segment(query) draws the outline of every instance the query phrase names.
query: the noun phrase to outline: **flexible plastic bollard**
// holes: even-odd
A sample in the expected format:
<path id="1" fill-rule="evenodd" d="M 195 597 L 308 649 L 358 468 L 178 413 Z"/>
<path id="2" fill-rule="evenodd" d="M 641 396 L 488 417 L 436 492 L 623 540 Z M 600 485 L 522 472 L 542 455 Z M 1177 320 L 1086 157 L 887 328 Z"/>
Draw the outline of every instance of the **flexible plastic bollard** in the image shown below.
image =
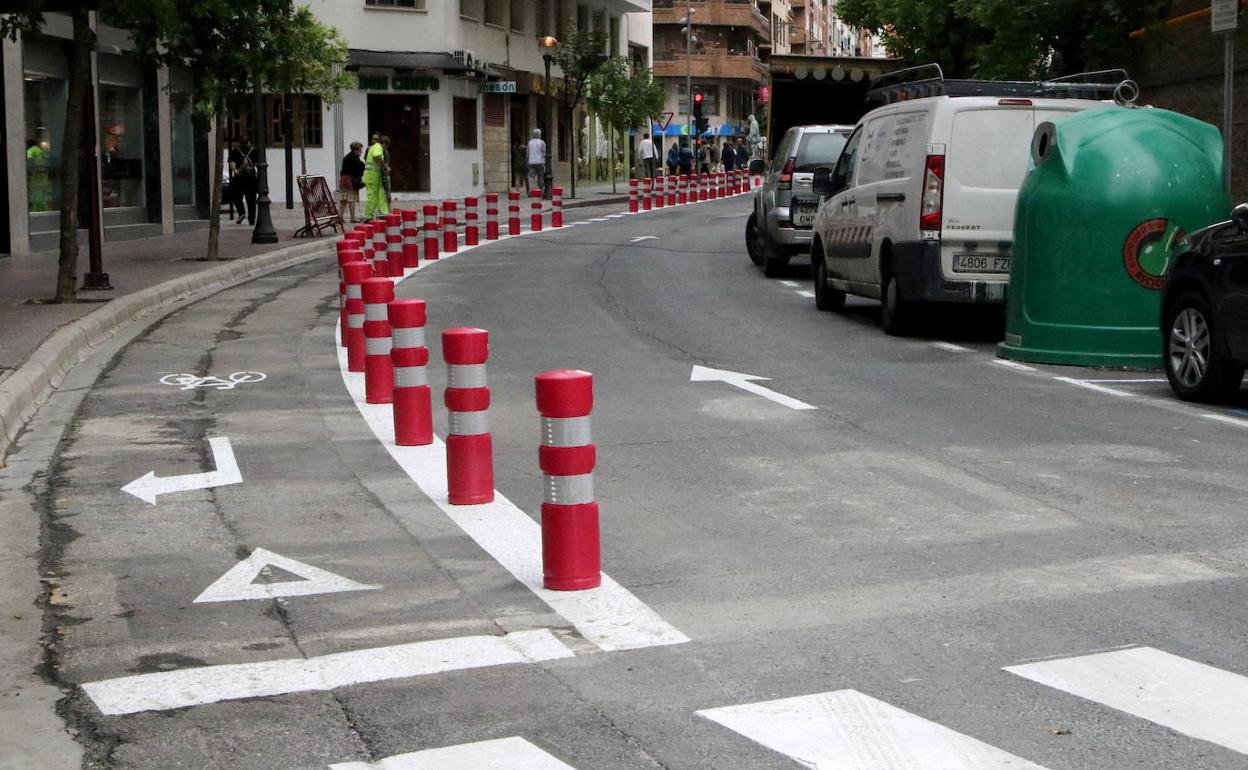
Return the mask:
<path id="1" fill-rule="evenodd" d="M 689 204 L 695 204 L 699 202 L 699 178 L 696 173 L 689 176 Z"/>
<path id="2" fill-rule="evenodd" d="M 478 223 L 479 213 L 479 201 L 477 197 L 468 196 L 464 199 L 465 213 L 465 229 L 464 238 L 466 246 L 475 246 L 479 245 L 479 227 Z"/>
<path id="3" fill-rule="evenodd" d="M 388 319 L 388 304 L 394 299 L 393 282 L 388 278 L 370 278 L 362 282 L 362 293 L 365 317 L 363 325 L 366 351 L 364 368 L 366 402 L 372 404 L 392 403 L 393 389 L 393 367 L 391 359 L 391 331 Z"/>
<path id="4" fill-rule="evenodd" d="M 403 298 L 391 301 L 388 306 L 388 317 L 392 331 L 391 357 L 394 375 L 393 400 L 393 417 L 395 444 L 402 446 L 428 445 L 434 442 L 431 411 L 431 391 L 428 380 L 427 367 L 429 356 L 425 335 L 426 315 L 426 304 L 423 300 Z"/>
<path id="5" fill-rule="evenodd" d="M 443 356 L 448 366 L 448 385 L 444 396 L 449 418 L 449 427 L 446 442 L 449 503 L 456 505 L 471 505 L 491 502 L 494 498 L 492 440 L 488 425 L 488 410 L 490 398 L 486 375 L 486 362 L 488 358 L 488 332 L 483 329 L 461 327 L 442 331 Z"/>
<path id="6" fill-rule="evenodd" d="M 704 202 L 709 200 L 709 176 L 706 172 L 700 175 L 699 194 L 699 202 Z"/>
<path id="7" fill-rule="evenodd" d="M 365 261 L 371 262 L 373 256 L 372 243 L 372 226 L 366 223 L 359 223 L 350 235 L 361 241 L 361 248 Z"/>
<path id="8" fill-rule="evenodd" d="M 347 318 L 347 286 L 345 270 L 345 265 L 354 262 L 363 262 L 362 250 L 356 249 L 339 250 L 337 254 L 338 272 L 340 279 L 339 289 L 340 293 L 340 319 L 339 330 L 340 342 L 343 347 L 347 347 L 347 331 L 348 327 Z"/>
<path id="9" fill-rule="evenodd" d="M 385 259 L 385 255 L 387 251 L 386 230 L 386 220 L 380 216 L 370 221 L 373 228 L 373 242 L 374 260 L 381 259 Z"/>
<path id="10" fill-rule="evenodd" d="M 485 234 L 486 240 L 497 240 L 499 237 L 499 224 L 498 220 L 499 214 L 499 195 L 496 193 L 486 193 L 486 219 Z"/>
<path id="11" fill-rule="evenodd" d="M 518 190 L 512 190 L 508 192 L 508 236 L 514 236 L 519 235 L 521 231 L 520 208 L 520 194 Z"/>
<path id="12" fill-rule="evenodd" d="M 371 277 L 372 267 L 368 262 L 359 261 L 344 264 L 343 269 L 346 285 L 346 300 L 347 322 L 346 338 L 348 358 L 348 372 L 365 372 L 366 342 L 364 334 L 365 308 L 362 296 L 362 283 Z"/>
<path id="13" fill-rule="evenodd" d="M 638 180 L 632 177 L 628 181 L 628 213 L 635 214 L 639 212 L 638 187 Z"/>
<path id="14" fill-rule="evenodd" d="M 401 212 L 402 222 L 401 234 L 402 238 L 402 268 L 414 268 L 419 266 L 419 258 L 420 248 L 418 240 L 417 212 L 413 209 L 406 209 Z"/>
<path id="15" fill-rule="evenodd" d="M 437 204 L 423 204 L 424 228 L 424 257 L 426 261 L 439 259 L 439 210 Z"/>
<path id="16" fill-rule="evenodd" d="M 678 176 L 677 183 L 677 205 L 686 205 L 688 202 L 687 197 L 688 181 L 688 177 L 682 174 Z"/>
<path id="17" fill-rule="evenodd" d="M 664 207 L 665 203 L 665 177 L 658 177 L 654 179 L 654 187 L 653 208 L 660 209 Z"/>
<path id="18" fill-rule="evenodd" d="M 403 274 L 402 223 L 402 216 L 397 213 L 391 213 L 387 218 L 387 259 L 390 277 L 397 277 Z"/>
<path id="19" fill-rule="evenodd" d="M 530 232 L 540 232 L 543 228 L 542 199 L 542 190 L 533 190 L 530 194 L 531 203 L 530 204 L 531 213 L 530 220 Z"/>
<path id="20" fill-rule="evenodd" d="M 652 210 L 653 187 L 653 179 L 649 178 L 642 179 L 641 201 L 640 199 L 642 211 L 648 211 Z"/>
<path id="21" fill-rule="evenodd" d="M 535 379 L 537 409 L 541 416 L 542 443 L 539 449 L 539 464 L 544 480 L 544 497 L 541 507 L 541 522 L 544 587 L 553 590 L 584 590 L 600 586 L 601 580 L 599 513 L 593 490 L 593 473 L 596 463 L 596 447 L 592 442 L 590 420 L 593 403 L 592 374 L 571 369 L 539 373 Z"/>
<path id="22" fill-rule="evenodd" d="M 456 212 L 457 206 L 456 201 L 443 201 L 442 212 L 443 239 L 442 250 L 444 254 L 452 254 L 458 251 L 458 237 Z"/>
<path id="23" fill-rule="evenodd" d="M 671 175 L 667 177 L 667 199 L 666 204 L 669 206 L 675 206 L 677 203 L 677 197 L 676 186 L 678 182 L 677 175 Z"/>
<path id="24" fill-rule="evenodd" d="M 561 187 L 552 187 L 551 214 L 551 228 L 561 228 L 563 225 L 563 191 Z"/>

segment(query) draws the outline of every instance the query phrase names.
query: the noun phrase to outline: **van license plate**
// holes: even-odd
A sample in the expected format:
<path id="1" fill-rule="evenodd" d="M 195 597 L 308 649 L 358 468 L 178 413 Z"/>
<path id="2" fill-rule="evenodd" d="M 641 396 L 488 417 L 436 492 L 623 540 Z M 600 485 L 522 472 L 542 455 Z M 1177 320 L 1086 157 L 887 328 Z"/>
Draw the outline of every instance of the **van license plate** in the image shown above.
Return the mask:
<path id="1" fill-rule="evenodd" d="M 795 227 L 806 228 L 812 227 L 817 213 L 817 203 L 812 201 L 805 201 L 795 204 L 793 214 L 793 224 Z"/>
<path id="2" fill-rule="evenodd" d="M 982 273 L 1009 273 L 1011 266 L 1011 256 L 955 255 L 953 261 L 953 272 Z"/>

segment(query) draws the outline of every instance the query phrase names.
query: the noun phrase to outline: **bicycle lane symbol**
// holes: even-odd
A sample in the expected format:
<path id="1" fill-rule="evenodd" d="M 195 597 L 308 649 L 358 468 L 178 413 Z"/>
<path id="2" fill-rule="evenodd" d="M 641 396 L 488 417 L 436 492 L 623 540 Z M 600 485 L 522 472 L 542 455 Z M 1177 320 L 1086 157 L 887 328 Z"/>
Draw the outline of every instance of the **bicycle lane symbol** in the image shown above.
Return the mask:
<path id="1" fill-rule="evenodd" d="M 200 377 L 193 374 L 183 373 L 168 374 L 161 377 L 160 382 L 165 385 L 174 386 L 179 386 L 182 391 L 199 388 L 223 390 L 231 390 L 241 384 L 260 382 L 268 378 L 263 372 L 244 371 L 232 373 L 225 378 L 213 376 Z"/>

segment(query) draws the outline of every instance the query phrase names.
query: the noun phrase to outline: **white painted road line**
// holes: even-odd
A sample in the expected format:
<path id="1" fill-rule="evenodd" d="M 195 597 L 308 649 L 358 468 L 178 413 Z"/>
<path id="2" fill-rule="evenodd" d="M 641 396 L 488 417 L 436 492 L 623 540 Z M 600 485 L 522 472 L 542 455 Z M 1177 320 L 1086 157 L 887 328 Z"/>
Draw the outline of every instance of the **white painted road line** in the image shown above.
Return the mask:
<path id="1" fill-rule="evenodd" d="M 153 470 L 122 487 L 121 491 L 139 498 L 154 506 L 159 495 L 209 488 L 242 483 L 243 480 L 228 438 L 216 437 L 208 440 L 216 471 L 165 477 L 158 477 Z"/>
<path id="2" fill-rule="evenodd" d="M 803 765 L 818 770 L 908 770 L 993 769 L 999 768 L 1043 770 L 1040 766 L 854 690 L 847 689 L 778 700 L 698 711 L 699 715 L 716 722 Z"/>
<path id="3" fill-rule="evenodd" d="M 397 446 L 393 437 L 393 411 L 391 405 L 366 403 L 363 374 L 348 373 L 346 351 L 336 344 L 341 372 L 348 391 L 370 428 L 395 461 L 430 499 L 485 551 L 561 616 L 574 625 L 584 638 L 606 651 L 633 649 L 688 642 L 689 638 L 663 620 L 657 613 L 604 573 L 599 588 L 580 591 L 551 591 L 543 587 L 541 527 L 535 520 L 496 490 L 494 503 L 468 506 L 451 505 L 448 500 L 445 444 L 438 437 L 428 446 Z"/>
<path id="4" fill-rule="evenodd" d="M 972 352 L 970 349 L 953 343 L 940 341 L 931 343 L 933 347 L 949 352 L 960 353 L 967 353 Z"/>
<path id="5" fill-rule="evenodd" d="M 611 219 L 621 218 L 627 215 L 623 213 L 615 213 L 613 214 L 606 215 L 606 218 Z"/>
<path id="6" fill-rule="evenodd" d="M 1106 384 L 1119 383 L 1127 384 L 1138 383 L 1165 383 L 1168 381 L 1163 378 L 1115 378 L 1113 379 L 1086 379 L 1081 381 L 1088 383 Z"/>
<path id="7" fill-rule="evenodd" d="M 194 603 L 217 602 L 260 599 L 379 589 L 379 585 L 366 585 L 325 570 L 280 555 L 258 547 L 248 558 L 238 563 L 207 588 L 195 599 Z M 254 582 L 264 569 L 271 565 L 304 579 L 299 580 L 265 583 Z"/>
<path id="8" fill-rule="evenodd" d="M 815 296 L 814 292 L 807 290 L 798 290 L 794 292 L 794 293 L 801 297 L 808 298 L 814 298 Z"/>
<path id="9" fill-rule="evenodd" d="M 1067 377 L 1054 377 L 1054 380 L 1077 386 L 1083 388 L 1115 396 L 1129 398 L 1136 398 L 1135 394 L 1128 392 L 1107 387 L 1083 380 Z"/>
<path id="10" fill-rule="evenodd" d="M 329 765 L 330 770 L 576 770 L 520 737 L 509 737 L 500 739 L 427 750 L 392 756 L 374 763 L 360 762 L 348 762 Z"/>
<path id="11" fill-rule="evenodd" d="M 658 239 L 658 236 L 648 235 L 644 235 L 631 238 L 629 243 L 635 243 L 650 240 Z"/>
<path id="12" fill-rule="evenodd" d="M 1248 753 L 1248 677 L 1193 661 L 1150 647 L 1128 649 L 1005 667 L 1005 671 L 1155 723 L 1189 736 L 1214 743 L 1237 752 Z"/>
<path id="13" fill-rule="evenodd" d="M 1035 368 L 1021 363 L 1006 359 L 995 358 L 997 359 L 991 359 L 994 364 L 1021 371 L 1025 371 L 1032 372 L 1037 371 Z"/>
<path id="14" fill-rule="evenodd" d="M 815 410 L 817 407 L 759 385 L 754 381 L 768 381 L 770 378 L 711 368 L 694 365 L 691 372 L 690 381 L 697 382 L 721 381 L 774 402 L 795 410 Z"/>
<path id="15" fill-rule="evenodd" d="M 325 655 L 306 659 L 300 658 L 241 664 L 215 665 L 135 675 L 83 684 L 83 689 L 103 714 L 111 715 L 180 708 L 237 699 L 273 696 L 295 692 L 324 691 L 351 685 L 499 665 L 529 663 L 573 657 L 574 653 L 547 629 L 513 632 L 503 636 L 471 636 L 420 642 Z"/>
<path id="16" fill-rule="evenodd" d="M 1248 429 L 1248 420 L 1212 413 L 1205 413 L 1201 414 L 1202 418 L 1234 426 Z"/>

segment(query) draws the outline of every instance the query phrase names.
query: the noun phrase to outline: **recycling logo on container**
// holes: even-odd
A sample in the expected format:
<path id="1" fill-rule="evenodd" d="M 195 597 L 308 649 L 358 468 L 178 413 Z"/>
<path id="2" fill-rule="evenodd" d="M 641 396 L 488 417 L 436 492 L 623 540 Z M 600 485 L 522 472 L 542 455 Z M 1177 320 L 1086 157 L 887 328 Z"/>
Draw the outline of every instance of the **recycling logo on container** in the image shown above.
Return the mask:
<path id="1" fill-rule="evenodd" d="M 1127 237 L 1123 249 L 1123 261 L 1128 274 L 1136 283 L 1150 290 L 1160 290 L 1173 245 L 1186 234 L 1178 225 L 1164 218 L 1154 218 L 1143 222 L 1136 226 Z"/>

